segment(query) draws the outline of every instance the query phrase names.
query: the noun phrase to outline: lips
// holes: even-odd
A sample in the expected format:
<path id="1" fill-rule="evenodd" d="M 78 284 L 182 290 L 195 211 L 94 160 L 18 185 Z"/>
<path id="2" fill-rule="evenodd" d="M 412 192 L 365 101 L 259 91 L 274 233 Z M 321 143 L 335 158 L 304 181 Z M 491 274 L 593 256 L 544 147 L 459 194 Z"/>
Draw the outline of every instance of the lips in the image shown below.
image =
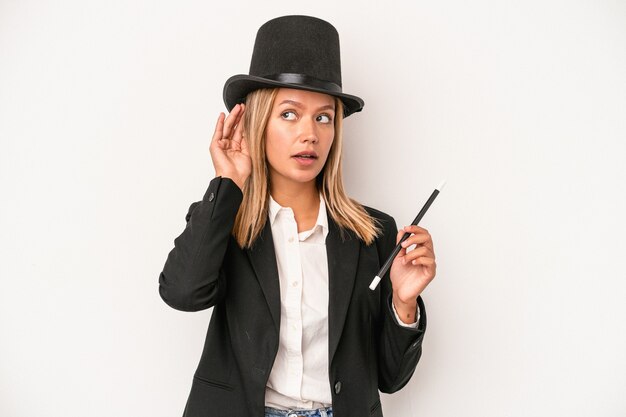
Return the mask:
<path id="1" fill-rule="evenodd" d="M 315 166 L 315 163 L 318 158 L 317 152 L 312 151 L 303 151 L 296 154 L 292 155 L 293 160 L 295 160 L 299 167 L 305 168 L 309 168 Z"/>
<path id="2" fill-rule="evenodd" d="M 313 160 L 318 159 L 318 156 L 316 152 L 312 151 L 303 151 L 291 156 L 298 159 L 302 159 Z"/>

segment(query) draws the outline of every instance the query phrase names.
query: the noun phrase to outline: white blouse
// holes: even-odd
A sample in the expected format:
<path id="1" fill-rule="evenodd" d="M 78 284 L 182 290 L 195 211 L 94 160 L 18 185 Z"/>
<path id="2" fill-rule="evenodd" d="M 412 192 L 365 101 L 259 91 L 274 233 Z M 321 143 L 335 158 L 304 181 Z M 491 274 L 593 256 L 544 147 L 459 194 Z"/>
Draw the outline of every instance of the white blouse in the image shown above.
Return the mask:
<path id="1" fill-rule="evenodd" d="M 271 226 L 279 276 L 281 308 L 279 343 L 277 355 L 266 386 L 265 401 L 266 406 L 279 409 L 311 409 L 331 406 L 332 400 L 328 372 L 328 267 L 325 241 L 328 234 L 328 223 L 325 203 L 320 194 L 320 205 L 316 224 L 311 230 L 299 233 L 294 214 L 291 208 L 281 206 L 270 196 L 269 209 L 269 219 Z M 397 322 L 408 327 L 416 327 L 419 321 L 418 316 L 416 323 L 407 325 L 401 322 L 396 313 Z"/>

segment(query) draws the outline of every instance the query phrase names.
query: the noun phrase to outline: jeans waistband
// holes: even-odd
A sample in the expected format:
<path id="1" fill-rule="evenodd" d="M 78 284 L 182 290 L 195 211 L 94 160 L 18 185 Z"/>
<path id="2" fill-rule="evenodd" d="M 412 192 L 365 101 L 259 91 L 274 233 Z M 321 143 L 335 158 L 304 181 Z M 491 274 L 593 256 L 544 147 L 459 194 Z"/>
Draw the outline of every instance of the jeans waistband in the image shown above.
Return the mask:
<path id="1" fill-rule="evenodd" d="M 265 417 L 329 417 L 333 417 L 332 407 L 316 409 L 308 410 L 280 410 L 269 407 L 265 407 Z"/>

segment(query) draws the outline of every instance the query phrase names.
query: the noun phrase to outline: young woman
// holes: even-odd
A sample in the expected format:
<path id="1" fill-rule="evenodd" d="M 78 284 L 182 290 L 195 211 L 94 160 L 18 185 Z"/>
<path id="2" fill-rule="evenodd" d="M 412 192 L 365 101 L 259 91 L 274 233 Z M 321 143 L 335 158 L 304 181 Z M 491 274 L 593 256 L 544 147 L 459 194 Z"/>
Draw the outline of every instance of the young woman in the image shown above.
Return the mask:
<path id="1" fill-rule="evenodd" d="M 364 107 L 362 99 L 341 92 L 338 33 L 328 22 L 307 16 L 286 16 L 268 21 L 258 31 L 249 75 L 232 76 L 225 84 L 224 97 L 230 115 L 220 114 L 209 150 L 216 173 L 201 201 L 191 204 L 185 229 L 175 241 L 159 279 L 161 298 L 173 308 L 190 312 L 214 307 L 205 343 L 184 414 L 189 417 L 226 416 L 382 416 L 379 392 L 396 392 L 408 382 L 420 357 L 427 316 L 420 295 L 435 275 L 436 264 L 431 235 L 423 228 L 411 225 L 398 231 L 392 217 L 362 205 L 346 197 L 341 178 L 342 119 Z M 388 274 L 374 291 L 369 289 L 370 282 L 405 231 L 411 234 Z"/>

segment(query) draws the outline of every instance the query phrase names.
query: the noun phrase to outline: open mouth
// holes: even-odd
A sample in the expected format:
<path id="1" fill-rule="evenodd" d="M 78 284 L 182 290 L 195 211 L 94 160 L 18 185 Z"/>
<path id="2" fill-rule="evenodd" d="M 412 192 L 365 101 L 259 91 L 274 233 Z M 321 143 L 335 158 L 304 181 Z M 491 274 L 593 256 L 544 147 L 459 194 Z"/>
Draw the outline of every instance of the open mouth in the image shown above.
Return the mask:
<path id="1" fill-rule="evenodd" d="M 303 151 L 291 156 L 297 163 L 301 167 L 306 168 L 316 166 L 315 162 L 318 158 L 318 155 L 313 151 Z"/>
<path id="2" fill-rule="evenodd" d="M 304 160 L 314 160 L 319 158 L 315 152 L 302 152 L 292 156 L 295 157 L 293 158 Z"/>

